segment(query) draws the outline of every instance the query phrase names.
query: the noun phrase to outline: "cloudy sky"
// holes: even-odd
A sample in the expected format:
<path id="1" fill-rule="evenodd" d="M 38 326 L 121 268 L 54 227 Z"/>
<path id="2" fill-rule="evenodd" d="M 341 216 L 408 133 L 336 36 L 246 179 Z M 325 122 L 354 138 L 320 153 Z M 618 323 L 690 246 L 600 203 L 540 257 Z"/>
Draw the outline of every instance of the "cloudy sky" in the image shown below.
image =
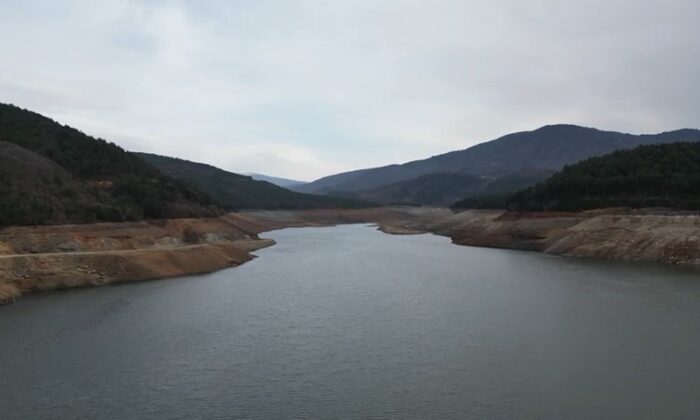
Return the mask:
<path id="1" fill-rule="evenodd" d="M 137 1 L 133 0 L 0 0 L 0 100 L 34 110 L 131 150 L 160 153 L 213 164 L 234 172 L 257 172 L 309 180 L 339 171 L 407 161 L 465 147 L 515 131 L 533 129 L 545 124 L 565 122 L 636 133 L 700 126 L 700 2 L 694 0 L 268 0 Z"/>

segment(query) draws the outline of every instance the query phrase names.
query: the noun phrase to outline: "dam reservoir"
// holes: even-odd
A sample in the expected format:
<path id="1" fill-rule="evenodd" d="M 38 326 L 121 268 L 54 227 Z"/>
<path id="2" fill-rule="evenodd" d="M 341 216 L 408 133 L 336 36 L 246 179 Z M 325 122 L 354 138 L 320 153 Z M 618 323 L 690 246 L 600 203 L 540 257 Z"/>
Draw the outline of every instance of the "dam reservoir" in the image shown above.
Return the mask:
<path id="1" fill-rule="evenodd" d="M 94 419 L 291 418 L 514 419 L 679 419 L 698 418 L 700 401 L 700 272 L 653 265 L 613 263 L 556 257 L 543 254 L 452 245 L 447 238 L 431 235 L 391 236 L 363 224 L 334 227 L 284 229 L 263 235 L 276 240 L 278 245 L 255 252 L 260 257 L 241 266 L 208 275 L 32 295 L 0 310 L 0 418 L 10 419 L 90 418 Z"/>

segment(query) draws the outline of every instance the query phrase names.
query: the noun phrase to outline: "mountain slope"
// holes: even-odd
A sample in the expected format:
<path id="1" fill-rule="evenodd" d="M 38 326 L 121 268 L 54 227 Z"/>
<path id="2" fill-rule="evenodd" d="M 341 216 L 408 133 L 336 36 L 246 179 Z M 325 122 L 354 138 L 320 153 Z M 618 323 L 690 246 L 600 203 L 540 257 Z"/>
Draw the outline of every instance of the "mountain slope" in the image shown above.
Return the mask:
<path id="1" fill-rule="evenodd" d="M 33 112 L 10 105 L 0 103 L 0 142 L 4 142 L 2 150 L 2 189 L 0 193 L 0 225 L 135 220 L 146 218 L 160 218 L 215 215 L 220 212 L 207 196 L 163 174 L 137 157 L 111 143 L 92 137 Z"/>
<path id="2" fill-rule="evenodd" d="M 249 209 L 299 209 L 322 208 L 346 208 L 369 207 L 370 203 L 356 200 L 314 195 L 294 192 L 265 181 L 256 181 L 251 177 L 228 172 L 212 166 L 180 159 L 144 153 L 136 153 L 139 157 L 168 175 L 188 183 L 213 197 L 226 208 L 230 210 Z"/>
<path id="3" fill-rule="evenodd" d="M 700 141 L 700 130 L 685 129 L 652 135 L 634 135 L 569 125 L 551 125 L 532 131 L 510 134 L 495 140 L 479 144 L 470 148 L 403 164 L 348 172 L 326 177 L 300 187 L 300 191 L 322 193 L 345 191 L 350 192 L 366 191 L 397 182 L 409 180 L 431 173 L 455 172 L 490 177 L 501 177 L 524 170 L 539 171 L 555 171 L 568 164 L 593 156 L 601 155 L 620 149 L 628 149 L 644 144 L 669 143 L 681 141 Z"/>
<path id="4" fill-rule="evenodd" d="M 421 176 L 410 180 L 397 182 L 368 191 L 356 192 L 354 196 L 384 204 L 432 205 L 443 206 L 450 206 L 456 201 L 463 198 L 486 195 L 497 195 L 515 192 L 533 185 L 551 176 L 553 172 L 549 171 L 522 171 L 516 173 L 493 179 L 486 177 L 479 177 L 464 173 L 433 173 Z"/>
<path id="5" fill-rule="evenodd" d="M 566 167 L 542 183 L 509 196 L 503 206 L 515 210 L 538 211 L 574 211 L 608 207 L 665 207 L 681 209 L 700 209 L 700 143 L 680 143 L 657 145 L 643 145 L 631 150 L 623 150 L 599 157 L 590 158 Z M 454 207 L 478 207 L 473 200 L 466 200 L 460 203 L 456 203 Z"/>
<path id="6" fill-rule="evenodd" d="M 262 174 L 254 173 L 245 173 L 244 175 L 251 176 L 254 180 L 261 181 L 265 181 L 276 185 L 284 188 L 293 189 L 301 186 L 307 184 L 307 182 L 290 179 L 278 177 L 270 176 Z"/>

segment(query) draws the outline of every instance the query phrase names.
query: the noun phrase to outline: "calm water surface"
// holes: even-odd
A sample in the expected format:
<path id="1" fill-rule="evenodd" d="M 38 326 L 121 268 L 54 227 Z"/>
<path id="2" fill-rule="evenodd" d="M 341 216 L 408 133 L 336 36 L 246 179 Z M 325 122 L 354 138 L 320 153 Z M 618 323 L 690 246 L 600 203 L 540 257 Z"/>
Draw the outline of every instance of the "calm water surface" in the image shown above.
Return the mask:
<path id="1" fill-rule="evenodd" d="M 0 419 L 197 419 L 258 418 L 623 419 L 700 419 L 700 274 L 644 265 L 606 264 L 511 251 L 454 246 L 445 238 L 427 235 L 403 237 L 382 234 L 369 227 L 354 225 L 334 228 L 289 229 L 266 234 L 279 244 L 257 253 L 261 257 L 241 267 L 205 276 L 35 295 L 0 310 Z"/>

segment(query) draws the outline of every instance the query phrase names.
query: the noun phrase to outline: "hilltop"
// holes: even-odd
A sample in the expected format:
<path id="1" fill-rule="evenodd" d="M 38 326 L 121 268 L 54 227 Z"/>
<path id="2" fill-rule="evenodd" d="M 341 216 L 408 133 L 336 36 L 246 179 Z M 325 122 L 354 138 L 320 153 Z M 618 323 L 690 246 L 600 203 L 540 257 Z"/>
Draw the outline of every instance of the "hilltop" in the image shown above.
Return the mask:
<path id="1" fill-rule="evenodd" d="M 84 223 L 99 221 L 129 221 L 151 218 L 192 217 L 213 216 L 221 212 L 210 197 L 168 176 L 115 144 L 89 136 L 75 129 L 58 123 L 39 114 L 10 105 L 0 103 L 0 225 L 23 224 Z"/>

